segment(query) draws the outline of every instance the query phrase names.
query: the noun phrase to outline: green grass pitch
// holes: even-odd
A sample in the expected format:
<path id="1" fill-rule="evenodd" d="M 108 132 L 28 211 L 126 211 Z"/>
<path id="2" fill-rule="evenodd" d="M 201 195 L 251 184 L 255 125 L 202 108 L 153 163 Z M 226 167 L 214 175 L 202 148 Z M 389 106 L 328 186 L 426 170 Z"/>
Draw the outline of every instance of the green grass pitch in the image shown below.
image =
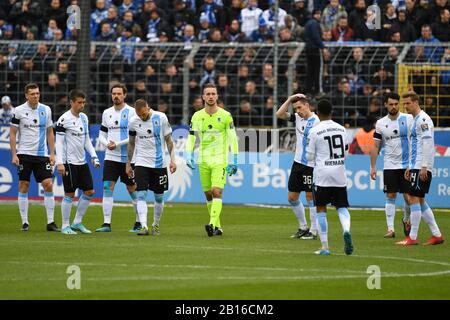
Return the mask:
<path id="1" fill-rule="evenodd" d="M 224 236 L 208 238 L 203 227 L 208 220 L 206 206 L 175 204 L 166 207 L 162 220 L 160 236 L 139 237 L 128 232 L 134 221 L 134 214 L 131 207 L 114 207 L 112 221 L 113 233 L 70 236 L 45 231 L 46 218 L 43 205 L 30 205 L 30 231 L 21 233 L 18 207 L 11 205 L 1 205 L 0 212 L 0 299 L 271 299 L 450 299 L 450 252 L 448 242 L 437 246 L 396 247 L 394 243 L 403 237 L 399 210 L 396 219 L 397 239 L 382 239 L 385 232 L 385 217 L 382 211 L 351 210 L 352 220 L 352 232 L 355 250 L 353 256 L 344 256 L 341 229 L 335 210 L 330 210 L 328 215 L 331 256 L 317 256 L 312 253 L 319 247 L 319 241 L 292 240 L 289 236 L 297 229 L 296 220 L 290 209 L 281 209 L 225 206 L 222 215 Z M 88 208 L 84 223 L 89 229 L 94 230 L 103 222 L 100 205 Z M 81 268 L 81 290 L 67 289 L 67 268 L 72 264 Z M 375 264 L 381 269 L 381 289 L 368 290 L 367 285 L 368 277 L 367 268 Z M 445 236 L 450 234 L 450 212 L 435 210 L 436 218 Z M 428 227 L 422 220 L 419 236 L 421 244 L 431 236 Z M 60 227 L 60 207 L 56 206 L 56 222 Z M 151 222 L 153 209 L 149 208 L 149 219 Z"/>

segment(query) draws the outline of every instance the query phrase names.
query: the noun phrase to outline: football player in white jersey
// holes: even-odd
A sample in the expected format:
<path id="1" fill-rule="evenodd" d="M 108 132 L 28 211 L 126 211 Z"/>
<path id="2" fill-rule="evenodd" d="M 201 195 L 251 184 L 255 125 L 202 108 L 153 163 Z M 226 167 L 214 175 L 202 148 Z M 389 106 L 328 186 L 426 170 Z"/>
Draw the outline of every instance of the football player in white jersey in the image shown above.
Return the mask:
<path id="1" fill-rule="evenodd" d="M 74 89 L 69 94 L 70 106 L 70 110 L 64 113 L 58 120 L 55 128 L 56 134 L 56 159 L 57 171 L 61 174 L 63 181 L 65 195 L 61 205 L 62 217 L 62 225 L 61 232 L 64 234 L 76 234 L 76 230 L 88 235 L 92 232 L 82 224 L 82 220 L 85 215 L 91 199 L 94 194 L 93 181 L 89 167 L 86 161 L 86 151 L 90 154 L 92 162 L 95 168 L 100 168 L 100 163 L 89 136 L 89 123 L 87 115 L 83 112 L 86 102 L 86 95 L 82 90 Z M 79 199 L 75 218 L 71 226 L 69 223 L 73 198 L 77 189 L 84 191 Z"/>
<path id="2" fill-rule="evenodd" d="M 409 128 L 413 120 L 411 115 L 399 112 L 400 104 L 399 106 L 400 96 L 396 93 L 392 92 L 387 94 L 384 98 L 384 104 L 388 114 L 377 121 L 374 136 L 374 144 L 370 152 L 371 160 L 371 166 L 370 170 L 372 179 L 376 180 L 377 174 L 376 165 L 376 161 L 381 148 L 384 147 L 383 190 L 386 194 L 386 198 L 385 209 L 387 225 L 387 232 L 383 238 L 395 238 L 395 232 L 394 224 L 395 216 L 395 204 L 397 193 L 403 193 L 405 202 L 403 222 L 405 237 L 409 234 L 410 229 L 408 200 L 409 182 L 404 178 L 404 174 L 409 165 Z"/>
<path id="3" fill-rule="evenodd" d="M 308 240 L 311 239 L 317 239 L 317 224 L 315 215 L 316 211 L 312 194 L 313 168 L 312 162 L 308 161 L 306 157 L 306 147 L 310 130 L 319 123 L 319 119 L 315 113 L 311 112 L 309 99 L 304 94 L 295 94 L 287 99 L 281 107 L 277 111 L 276 116 L 280 119 L 286 120 L 295 123 L 296 135 L 296 145 L 295 156 L 288 182 L 288 200 L 297 218 L 299 225 L 298 231 L 290 237 Z M 305 210 L 303 205 L 299 198 L 301 191 L 306 192 L 306 199 L 310 210 L 311 230 L 308 227 L 305 215 Z M 291 103 L 295 112 L 292 114 L 287 111 Z"/>
<path id="4" fill-rule="evenodd" d="M 135 116 L 135 109 L 125 103 L 127 92 L 126 86 L 122 84 L 117 84 L 111 87 L 111 97 L 114 105 L 103 112 L 102 121 L 99 137 L 99 142 L 106 147 L 105 159 L 103 167 L 103 201 L 102 206 L 103 208 L 104 222 L 102 226 L 95 231 L 98 232 L 111 232 L 111 220 L 113 205 L 113 194 L 116 183 L 119 177 L 121 182 L 125 184 L 131 197 L 136 217 L 135 223 L 130 232 L 139 232 L 141 228 L 136 208 L 137 200 L 136 184 L 133 177 L 128 177 L 126 170 L 128 135 L 128 128 L 131 118 Z"/>
<path id="5" fill-rule="evenodd" d="M 129 177 L 134 176 L 136 180 L 138 197 L 137 208 L 142 229 L 137 235 L 149 235 L 147 223 L 147 204 L 146 202 L 148 189 L 153 191 L 155 200 L 154 205 L 154 218 L 152 226 L 152 235 L 160 235 L 160 230 L 159 225 L 164 205 L 164 192 L 168 190 L 168 179 L 166 159 L 166 145 L 170 156 L 170 160 L 169 169 L 173 174 L 176 170 L 174 147 L 171 135 L 172 131 L 166 115 L 163 113 L 155 111 L 150 108 L 145 100 L 140 99 L 135 102 L 136 116 L 130 121 L 129 128 L 129 137 L 126 170 Z M 134 170 L 130 164 L 134 154 L 135 160 L 135 166 Z"/>
<path id="6" fill-rule="evenodd" d="M 313 190 L 314 200 L 317 210 L 316 214 L 322 248 L 314 253 L 321 255 L 330 255 L 330 251 L 328 245 L 328 227 L 326 215 L 326 206 L 330 203 L 336 207 L 343 230 L 344 244 L 344 252 L 348 255 L 352 254 L 353 250 L 352 238 L 350 232 L 350 215 L 348 210 L 347 183 L 345 160 L 348 150 L 348 148 L 345 128 L 331 119 L 332 109 L 332 104 L 327 100 L 322 100 L 318 102 L 317 110 L 320 121 L 318 125 L 311 129 L 307 146 L 307 159 L 314 164 L 313 178 L 314 182 Z"/>
<path id="7" fill-rule="evenodd" d="M 409 202 L 411 210 L 411 229 L 409 235 L 402 241 L 396 243 L 405 246 L 418 244 L 417 238 L 419 226 L 422 217 L 428 225 L 432 233 L 432 237 L 424 245 L 436 245 L 444 242 L 444 238 L 440 231 L 435 219 L 433 212 L 425 200 L 425 196 L 428 192 L 431 184 L 435 153 L 434 138 L 434 125 L 430 117 L 420 108 L 418 95 L 413 92 L 409 92 L 402 95 L 402 102 L 407 112 L 412 115 L 414 119 L 410 129 L 410 163 L 409 167 L 405 172 L 405 178 L 410 181 L 409 198 Z"/>
<path id="8" fill-rule="evenodd" d="M 52 166 L 55 164 L 54 149 L 54 137 L 52 116 L 50 107 L 39 102 L 40 94 L 38 85 L 34 83 L 30 83 L 25 86 L 25 96 L 27 101 L 23 104 L 14 109 L 10 129 L 10 145 L 12 157 L 12 163 L 18 168 L 19 180 L 19 189 L 18 202 L 22 223 L 22 231 L 28 231 L 29 227 L 28 214 L 28 194 L 31 174 L 33 173 L 36 181 L 42 184 L 44 191 L 44 203 L 47 215 L 47 231 L 59 231 L 54 221 L 54 212 L 55 202 L 53 192 L 53 170 Z"/>

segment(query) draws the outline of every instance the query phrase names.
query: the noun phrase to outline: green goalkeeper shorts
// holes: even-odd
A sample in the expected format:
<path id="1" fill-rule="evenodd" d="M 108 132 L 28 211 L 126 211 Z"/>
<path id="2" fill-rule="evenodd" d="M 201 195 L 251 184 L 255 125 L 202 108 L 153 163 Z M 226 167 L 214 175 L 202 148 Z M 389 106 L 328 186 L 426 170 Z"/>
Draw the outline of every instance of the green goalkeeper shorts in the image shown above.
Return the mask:
<path id="1" fill-rule="evenodd" d="M 202 187 L 205 192 L 210 190 L 214 187 L 224 189 L 226 182 L 226 168 L 221 164 L 214 164 L 210 165 L 206 164 L 199 164 L 200 182 L 201 180 Z"/>

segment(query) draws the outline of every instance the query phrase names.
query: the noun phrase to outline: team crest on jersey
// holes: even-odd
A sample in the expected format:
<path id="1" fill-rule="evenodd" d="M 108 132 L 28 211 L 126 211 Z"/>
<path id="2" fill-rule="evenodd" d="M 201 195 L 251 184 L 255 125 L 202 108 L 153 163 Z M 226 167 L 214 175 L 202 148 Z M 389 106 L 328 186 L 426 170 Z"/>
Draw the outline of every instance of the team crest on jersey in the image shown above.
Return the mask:
<path id="1" fill-rule="evenodd" d="M 422 131 L 427 131 L 429 129 L 428 124 L 425 123 L 421 125 Z"/>
<path id="2" fill-rule="evenodd" d="M 147 131 L 148 134 L 151 134 L 152 132 L 149 128 Z"/>
<path id="3" fill-rule="evenodd" d="M 126 119 L 127 117 L 127 115 L 125 113 L 123 116 L 123 119 Z"/>
<path id="4" fill-rule="evenodd" d="M 116 119 L 115 124 L 116 125 L 118 125 L 118 121 Z"/>
<path id="5" fill-rule="evenodd" d="M 394 134 L 398 134 L 398 130 L 396 129 L 394 130 L 393 131 Z"/>
<path id="6" fill-rule="evenodd" d="M 219 121 L 217 122 L 221 122 L 221 118 L 219 116 L 217 120 Z"/>
<path id="7" fill-rule="evenodd" d="M 83 128 L 81 127 L 80 126 L 80 131 L 83 132 Z"/>
<path id="8" fill-rule="evenodd" d="M 40 115 L 43 116 L 44 116 L 44 112 L 41 112 Z"/>
<path id="9" fill-rule="evenodd" d="M 208 129 L 212 129 L 212 125 L 208 125 Z"/>
<path id="10" fill-rule="evenodd" d="M 154 125 L 157 126 L 159 125 L 158 121 L 154 121 Z"/>
<path id="11" fill-rule="evenodd" d="M 33 122 L 36 124 L 37 123 L 37 119 L 33 119 Z"/>

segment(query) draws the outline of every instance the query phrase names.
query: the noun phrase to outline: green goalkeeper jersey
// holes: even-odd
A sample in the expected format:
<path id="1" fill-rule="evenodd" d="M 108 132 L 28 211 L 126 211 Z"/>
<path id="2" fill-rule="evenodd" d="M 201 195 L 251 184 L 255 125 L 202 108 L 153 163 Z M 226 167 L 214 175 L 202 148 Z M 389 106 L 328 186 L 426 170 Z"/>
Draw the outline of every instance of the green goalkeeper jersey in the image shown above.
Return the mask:
<path id="1" fill-rule="evenodd" d="M 193 152 L 195 146 L 196 140 L 199 140 L 198 164 L 219 165 L 227 166 L 228 162 L 228 152 L 230 147 L 233 155 L 238 155 L 238 144 L 232 116 L 229 112 L 221 108 L 215 113 L 211 115 L 206 112 L 204 108 L 195 113 L 192 117 L 190 125 L 190 132 L 187 143 L 186 151 Z"/>

